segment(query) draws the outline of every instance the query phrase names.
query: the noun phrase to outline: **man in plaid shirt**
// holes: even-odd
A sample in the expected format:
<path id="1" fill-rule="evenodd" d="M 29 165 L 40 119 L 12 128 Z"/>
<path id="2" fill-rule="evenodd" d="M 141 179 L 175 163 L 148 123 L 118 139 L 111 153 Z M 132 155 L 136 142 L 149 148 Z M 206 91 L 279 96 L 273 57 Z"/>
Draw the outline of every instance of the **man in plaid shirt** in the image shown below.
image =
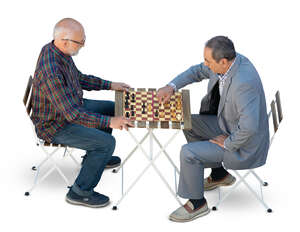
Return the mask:
<path id="1" fill-rule="evenodd" d="M 66 201 L 70 203 L 92 207 L 102 207 L 109 204 L 109 197 L 94 191 L 94 189 L 100 180 L 104 169 L 119 166 L 121 161 L 119 157 L 112 155 L 115 148 L 115 139 L 111 134 L 113 129 L 128 129 L 128 126 L 133 126 L 129 120 L 123 117 L 114 117 L 114 102 L 110 101 L 89 100 L 83 98 L 83 90 L 120 90 L 125 91 L 131 88 L 127 84 L 108 81 L 91 75 L 82 74 L 76 67 L 71 56 L 76 55 L 85 42 L 85 35 L 84 30 L 81 24 L 75 20 L 70 18 L 61 19 L 55 26 L 54 31 L 54 40 L 43 47 L 38 60 L 33 82 L 33 95 L 32 104 L 33 112 L 31 118 L 35 126 L 38 137 L 50 143 L 61 144 L 80 149 L 86 150 L 86 154 L 79 174 L 66 196 Z"/>

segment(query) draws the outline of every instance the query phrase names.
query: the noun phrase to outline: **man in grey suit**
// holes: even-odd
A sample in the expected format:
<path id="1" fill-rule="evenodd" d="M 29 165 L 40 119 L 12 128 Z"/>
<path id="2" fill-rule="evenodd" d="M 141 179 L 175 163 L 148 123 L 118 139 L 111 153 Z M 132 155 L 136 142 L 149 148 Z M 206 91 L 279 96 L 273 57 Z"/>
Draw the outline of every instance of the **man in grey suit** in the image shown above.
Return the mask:
<path id="1" fill-rule="evenodd" d="M 204 50 L 204 63 L 193 66 L 173 79 L 169 84 L 158 91 L 158 97 L 161 102 L 168 101 L 174 91 L 192 83 L 208 79 L 208 94 L 202 99 L 200 113 L 192 116 L 192 130 L 184 132 L 188 143 L 182 146 L 180 154 L 180 176 L 178 192 L 180 197 L 189 199 L 185 205 L 177 209 L 169 216 L 169 220 L 181 222 L 189 221 L 209 213 L 209 209 L 204 196 L 204 190 L 211 190 L 220 186 L 230 186 L 237 180 L 223 168 L 222 162 L 227 169 L 251 169 L 265 165 L 269 146 L 269 129 L 264 90 L 259 75 L 251 62 L 244 56 L 235 52 L 234 45 L 229 38 L 222 36 L 217 36 L 206 42 Z M 204 179 L 204 170 L 207 166 L 213 169 L 208 178 Z"/>

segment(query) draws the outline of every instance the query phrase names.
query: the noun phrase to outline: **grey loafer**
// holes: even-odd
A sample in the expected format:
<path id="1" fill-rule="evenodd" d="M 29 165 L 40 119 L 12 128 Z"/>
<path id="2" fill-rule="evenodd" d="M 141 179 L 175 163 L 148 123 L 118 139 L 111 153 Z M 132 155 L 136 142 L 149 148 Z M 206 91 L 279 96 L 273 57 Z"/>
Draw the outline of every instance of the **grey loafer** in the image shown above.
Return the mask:
<path id="1" fill-rule="evenodd" d="M 218 188 L 216 187 L 224 186 L 228 186 L 232 185 L 236 182 L 236 178 L 230 174 L 229 174 L 222 179 L 215 181 L 210 176 L 204 179 L 204 189 L 205 191 L 209 191 Z"/>
<path id="2" fill-rule="evenodd" d="M 186 222 L 191 221 L 199 217 L 206 215 L 210 212 L 210 210 L 207 205 L 207 203 L 197 209 L 194 209 L 193 205 L 189 200 L 185 205 L 180 207 L 176 210 L 169 216 L 169 220 L 177 222 Z"/>

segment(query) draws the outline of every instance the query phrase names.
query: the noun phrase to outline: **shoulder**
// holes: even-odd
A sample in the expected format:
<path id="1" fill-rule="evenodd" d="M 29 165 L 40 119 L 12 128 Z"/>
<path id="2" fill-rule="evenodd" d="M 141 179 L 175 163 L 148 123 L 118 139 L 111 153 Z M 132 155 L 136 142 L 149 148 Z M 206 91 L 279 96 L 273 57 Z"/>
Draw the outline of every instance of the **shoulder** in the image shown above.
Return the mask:
<path id="1" fill-rule="evenodd" d="M 38 62 L 36 70 L 36 72 L 42 73 L 43 75 L 50 76 L 55 74 L 60 71 L 59 70 L 60 64 L 61 62 L 55 53 L 51 48 L 49 44 L 47 44 L 42 48 Z"/>
<path id="2" fill-rule="evenodd" d="M 240 54 L 238 54 L 239 58 L 239 65 L 236 74 L 233 78 L 233 81 L 234 85 L 241 86 L 257 87 L 261 85 L 261 82 L 260 77 L 257 71 L 254 66 L 248 58 Z"/>

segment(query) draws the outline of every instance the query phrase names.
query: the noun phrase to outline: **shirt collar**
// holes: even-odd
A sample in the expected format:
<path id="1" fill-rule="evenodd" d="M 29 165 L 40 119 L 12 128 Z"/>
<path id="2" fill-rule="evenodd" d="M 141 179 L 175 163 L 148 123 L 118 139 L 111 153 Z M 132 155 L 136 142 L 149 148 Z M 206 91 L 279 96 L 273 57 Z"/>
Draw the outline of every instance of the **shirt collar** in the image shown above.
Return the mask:
<path id="1" fill-rule="evenodd" d="M 54 44 L 54 40 L 52 40 L 50 44 L 50 48 L 60 57 L 68 63 L 71 62 L 72 59 L 71 56 L 65 54 L 57 48 Z"/>

